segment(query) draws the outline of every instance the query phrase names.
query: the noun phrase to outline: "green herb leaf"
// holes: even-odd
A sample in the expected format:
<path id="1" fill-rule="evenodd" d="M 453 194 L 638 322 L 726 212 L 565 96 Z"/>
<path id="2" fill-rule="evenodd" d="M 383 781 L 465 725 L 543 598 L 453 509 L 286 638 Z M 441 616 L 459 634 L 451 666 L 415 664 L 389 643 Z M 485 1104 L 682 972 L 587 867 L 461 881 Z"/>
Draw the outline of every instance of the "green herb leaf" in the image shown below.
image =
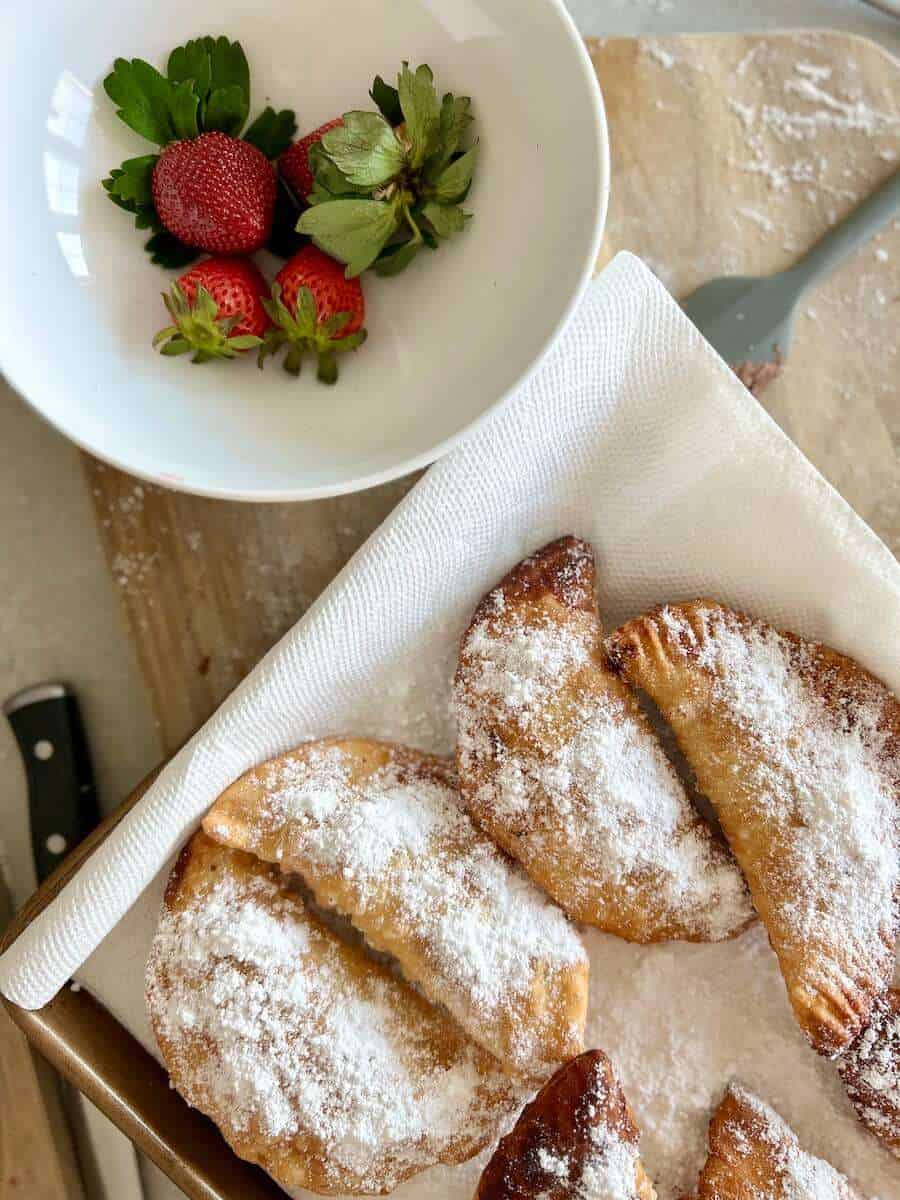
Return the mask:
<path id="1" fill-rule="evenodd" d="M 465 225 L 466 216 L 461 208 L 456 205 L 443 205 L 430 200 L 423 208 L 422 214 L 429 223 L 438 237 L 445 238 L 462 231 Z"/>
<path id="2" fill-rule="evenodd" d="M 464 198 L 472 179 L 477 155 L 477 145 L 470 148 L 467 152 L 450 163 L 438 177 L 434 187 L 434 193 L 435 199 L 444 204 L 454 204 Z"/>
<path id="3" fill-rule="evenodd" d="M 201 250 L 186 245 L 166 230 L 159 230 L 145 244 L 144 249 L 150 256 L 153 263 L 168 269 L 182 269 L 201 255 Z"/>
<path id="4" fill-rule="evenodd" d="M 252 144 L 271 160 L 276 159 L 289 148 L 297 129 L 297 125 L 294 112 L 290 110 L 275 111 L 271 106 L 267 106 L 244 132 L 243 139 Z"/>
<path id="5" fill-rule="evenodd" d="M 438 149 L 427 164 L 427 177 L 432 180 L 438 177 L 460 147 L 466 132 L 474 119 L 470 111 L 471 102 L 469 97 L 455 97 L 448 92 L 443 98 L 440 114 Z"/>
<path id="6" fill-rule="evenodd" d="M 421 65 L 414 74 L 405 62 L 398 77 L 398 95 L 406 127 L 406 133 L 411 145 L 411 165 L 418 169 L 436 149 L 440 128 L 440 108 L 431 70 L 427 65 Z"/>
<path id="7" fill-rule="evenodd" d="M 375 264 L 375 273 L 380 276 L 391 276 L 399 274 L 411 263 L 422 246 L 422 242 L 411 239 L 409 241 L 384 249 Z"/>
<path id="8" fill-rule="evenodd" d="M 359 111 L 344 113 L 343 124 L 329 131 L 321 140 L 322 149 L 349 183 L 359 187 L 376 188 L 393 179 L 402 169 L 406 162 L 406 155 L 389 124 L 378 114 Z"/>
<path id="9" fill-rule="evenodd" d="M 389 124 L 395 127 L 404 120 L 398 90 L 384 81 L 382 76 L 376 76 L 369 94 L 373 101 Z"/>
<path id="10" fill-rule="evenodd" d="M 248 115 L 249 101 L 248 94 L 237 84 L 231 84 L 211 91 L 205 107 L 203 122 L 204 132 L 220 131 L 231 136 L 237 136 L 244 124 Z"/>
<path id="11" fill-rule="evenodd" d="M 302 215 L 297 226 L 298 231 L 309 235 L 320 249 L 347 264 L 346 277 L 352 278 L 358 275 L 375 260 L 388 239 L 398 226 L 397 206 L 387 202 L 365 199 L 339 199 L 311 207 Z"/>
<path id="12" fill-rule="evenodd" d="M 104 89 L 117 108 L 117 114 L 122 121 L 140 135 L 161 146 L 179 137 L 172 113 L 173 86 L 154 67 L 140 59 L 128 60 L 120 58 L 115 60 L 113 71 L 104 79 Z"/>

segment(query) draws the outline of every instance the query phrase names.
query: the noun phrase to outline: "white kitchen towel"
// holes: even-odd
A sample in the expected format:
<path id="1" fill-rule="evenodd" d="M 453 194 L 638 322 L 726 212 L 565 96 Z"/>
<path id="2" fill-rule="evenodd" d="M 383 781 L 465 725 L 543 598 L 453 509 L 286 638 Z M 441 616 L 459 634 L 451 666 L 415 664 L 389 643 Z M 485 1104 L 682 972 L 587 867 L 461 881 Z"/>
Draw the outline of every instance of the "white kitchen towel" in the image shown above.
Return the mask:
<path id="1" fill-rule="evenodd" d="M 352 731 L 402 740 L 438 752 L 452 748 L 449 686 L 459 636 L 479 596 L 521 556 L 555 536 L 572 532 L 593 542 L 599 562 L 601 611 L 609 626 L 662 601 L 707 594 L 847 651 L 900 692 L 900 567 L 882 543 L 792 445 L 705 342 L 648 270 L 630 255 L 620 255 L 592 286 L 563 334 L 530 381 L 488 422 L 428 472 L 311 608 L 159 776 L 154 785 L 73 880 L 0 960 L 0 991 L 27 1009 L 44 1005 L 110 933 L 179 847 L 217 795 L 246 769 L 312 736 Z"/>

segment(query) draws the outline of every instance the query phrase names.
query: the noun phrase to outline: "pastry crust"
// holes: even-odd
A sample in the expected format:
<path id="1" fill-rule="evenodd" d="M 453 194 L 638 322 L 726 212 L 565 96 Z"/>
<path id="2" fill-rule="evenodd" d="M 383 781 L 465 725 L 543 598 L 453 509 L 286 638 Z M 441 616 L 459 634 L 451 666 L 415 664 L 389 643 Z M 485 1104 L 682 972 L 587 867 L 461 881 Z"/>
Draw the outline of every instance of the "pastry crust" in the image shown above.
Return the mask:
<path id="1" fill-rule="evenodd" d="M 477 828 L 460 803 L 451 763 L 399 746 L 362 739 L 338 738 L 309 743 L 246 774 L 224 793 L 206 816 L 202 827 L 213 838 L 300 874 L 319 903 L 348 917 L 374 949 L 394 956 L 405 976 L 436 1003 L 444 1004 L 470 1035 L 508 1067 L 540 1081 L 559 1063 L 582 1049 L 587 999 L 588 960 L 577 933 L 564 916 Z"/>
<path id="2" fill-rule="evenodd" d="M 174 1086 L 189 1103 L 213 1119 L 238 1156 L 261 1165 L 283 1188 L 309 1188 L 319 1193 L 386 1194 L 401 1181 L 435 1163 L 457 1163 L 468 1158 L 494 1137 L 499 1123 L 517 1105 L 514 1090 L 498 1063 L 468 1039 L 455 1023 L 357 947 L 344 943 L 309 912 L 275 869 L 246 854 L 220 846 L 201 832 L 186 845 L 171 876 L 147 969 L 147 1000 L 153 1030 Z"/>
<path id="3" fill-rule="evenodd" d="M 619 1200 L 655 1200 L 656 1194 L 638 1156 L 639 1129 L 609 1061 L 600 1049 L 584 1053 L 560 1068 L 524 1109 L 512 1131 L 502 1139 L 483 1172 L 474 1200 L 581 1200 L 610 1197 Z"/>
<path id="4" fill-rule="evenodd" d="M 900 989 L 891 989 L 875 1003 L 867 1026 L 848 1050 L 838 1061 L 838 1069 L 850 1099 L 854 1105 L 860 1120 L 884 1145 L 895 1157 L 900 1158 Z"/>
<path id="5" fill-rule="evenodd" d="M 610 670 L 605 660 L 595 597 L 595 565 L 591 546 L 570 536 L 553 542 L 519 564 L 480 603 L 462 640 L 454 694 L 459 731 L 457 756 L 463 800 L 476 820 L 574 918 L 638 943 L 667 940 L 714 941 L 740 934 L 755 917 L 737 864 L 695 811 L 631 689 Z"/>
<path id="6" fill-rule="evenodd" d="M 709 1154 L 700 1176 L 696 1200 L 854 1200 L 861 1199 L 844 1177 L 828 1163 L 805 1152 L 800 1146 L 795 1134 L 776 1112 L 740 1085 L 731 1085 L 711 1121 L 708 1138 Z"/>
<path id="7" fill-rule="evenodd" d="M 853 661 L 826 647 L 777 630 L 707 599 L 663 607 L 622 627 L 607 641 L 610 658 L 625 678 L 648 693 L 672 727 L 701 789 L 711 802 L 744 874 L 779 961 L 797 1019 L 817 1051 L 831 1057 L 842 1053 L 865 1024 L 874 1000 L 887 988 L 893 971 L 900 883 L 897 848 L 900 765 L 900 706 L 885 686 Z"/>

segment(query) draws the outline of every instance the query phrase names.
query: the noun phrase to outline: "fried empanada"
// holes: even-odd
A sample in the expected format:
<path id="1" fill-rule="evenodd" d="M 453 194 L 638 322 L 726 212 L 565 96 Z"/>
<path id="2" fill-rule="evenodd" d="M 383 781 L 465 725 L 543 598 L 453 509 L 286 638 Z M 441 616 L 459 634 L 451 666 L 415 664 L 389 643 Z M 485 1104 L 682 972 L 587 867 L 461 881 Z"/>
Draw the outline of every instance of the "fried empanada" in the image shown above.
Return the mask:
<path id="1" fill-rule="evenodd" d="M 147 1000 L 152 1026 L 174 1086 L 189 1103 L 213 1119 L 238 1156 L 261 1165 L 283 1188 L 308 1188 L 321 1193 L 385 1194 L 406 1178 L 438 1162 L 457 1163 L 470 1157 L 497 1134 L 499 1124 L 521 1102 L 499 1063 L 471 1041 L 454 1022 L 357 947 L 346 944 L 314 917 L 274 868 L 246 854 L 219 845 L 200 832 L 187 844 L 173 870 L 147 968 Z"/>
<path id="2" fill-rule="evenodd" d="M 708 1138 L 709 1154 L 700 1176 L 696 1200 L 861 1200 L 846 1178 L 825 1161 L 804 1151 L 792 1130 L 776 1112 L 746 1089 L 738 1085 L 731 1085 L 710 1122 Z"/>
<path id="3" fill-rule="evenodd" d="M 591 1050 L 563 1065 L 524 1109 L 512 1131 L 502 1139 L 484 1171 L 475 1194 L 475 1200 L 655 1200 L 656 1194 L 638 1156 L 639 1129 L 609 1061 L 601 1050 Z"/>
<path id="4" fill-rule="evenodd" d="M 607 641 L 610 658 L 625 678 L 648 693 L 669 722 L 704 794 L 709 798 L 744 874 L 779 961 L 797 1018 L 816 1050 L 831 1057 L 842 1053 L 865 1024 L 874 999 L 886 989 L 893 973 L 900 885 L 898 854 L 898 781 L 900 777 L 900 706 L 885 686 L 851 660 L 823 646 L 777 630 L 708 600 L 664 607 L 625 625 Z"/>
<path id="5" fill-rule="evenodd" d="M 630 688 L 607 667 L 595 597 L 595 563 L 590 545 L 566 536 L 521 562 L 480 603 L 464 636 L 455 684 L 460 784 L 465 803 L 477 822 L 574 918 L 638 943 L 666 940 L 716 941 L 739 934 L 755 916 L 743 878 L 726 848 L 716 840 L 695 810 Z"/>
<path id="6" fill-rule="evenodd" d="M 837 1066 L 849 1097 L 855 1107 L 860 1120 L 885 1146 L 894 1156 L 900 1158 L 900 990 L 892 989 L 877 1000 L 871 1011 L 869 1022 L 853 1044 L 838 1061 Z"/>
<path id="7" fill-rule="evenodd" d="M 361 739 L 333 739 L 309 743 L 246 774 L 219 797 L 202 824 L 209 836 L 301 875 L 319 903 L 349 918 L 374 949 L 393 955 L 405 975 L 432 1000 L 445 1005 L 466 1031 L 510 1068 L 541 1081 L 560 1062 L 583 1049 L 588 963 L 580 938 L 568 920 L 475 825 L 460 803 L 452 764 L 407 748 Z"/>

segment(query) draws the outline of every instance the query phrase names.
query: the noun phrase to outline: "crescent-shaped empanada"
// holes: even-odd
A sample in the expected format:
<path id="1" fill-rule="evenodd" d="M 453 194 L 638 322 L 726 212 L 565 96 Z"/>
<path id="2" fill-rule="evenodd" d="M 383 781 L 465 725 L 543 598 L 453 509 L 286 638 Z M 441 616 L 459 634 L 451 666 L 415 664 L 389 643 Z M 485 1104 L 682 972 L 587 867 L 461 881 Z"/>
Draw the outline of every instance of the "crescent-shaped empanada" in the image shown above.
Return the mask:
<path id="1" fill-rule="evenodd" d="M 562 1066 L 524 1109 L 512 1131 L 502 1139 L 483 1172 L 474 1200 L 655 1200 L 656 1194 L 638 1156 L 639 1129 L 612 1067 L 602 1051 L 592 1049 Z"/>
<path id="2" fill-rule="evenodd" d="M 876 1001 L 872 1009 L 867 1027 L 861 1032 L 854 1043 L 836 1063 L 849 1097 L 855 1107 L 860 1120 L 885 1146 L 895 1157 L 900 1158 L 900 990 L 892 989 Z"/>
<path id="3" fill-rule="evenodd" d="M 394 956 L 406 977 L 435 1002 L 444 1004 L 470 1035 L 512 1069 L 542 1080 L 559 1063 L 582 1049 L 587 999 L 588 960 L 577 932 L 564 916 L 474 824 L 460 803 L 451 763 L 410 749 L 364 739 L 331 739 L 307 744 L 246 774 L 219 797 L 202 824 L 209 836 L 301 875 L 319 903 L 349 917 L 373 948 Z"/>
<path id="4" fill-rule="evenodd" d="M 900 880 L 898 857 L 898 781 L 900 777 L 900 706 L 885 686 L 847 657 L 706 600 L 664 607 L 626 624 L 607 641 L 610 657 L 625 678 L 648 693 L 672 727 L 702 791 L 709 797 L 744 874 L 779 961 L 798 1021 L 817 1050 L 831 1057 L 843 1052 L 864 1025 L 874 999 L 886 989 L 893 973 Z"/>
<path id="5" fill-rule="evenodd" d="M 249 855 L 220 846 L 200 832 L 187 844 L 173 870 L 147 968 L 147 1000 L 152 1026 L 174 1086 L 189 1103 L 213 1119 L 238 1156 L 261 1165 L 283 1188 L 308 1188 L 321 1193 L 386 1194 L 401 1181 L 435 1163 L 457 1163 L 470 1157 L 497 1134 L 499 1123 L 518 1105 L 513 1086 L 496 1061 L 471 1041 L 454 1022 L 357 947 L 346 944 L 307 911 L 301 897 L 289 889 L 279 872 Z"/>
<path id="6" fill-rule="evenodd" d="M 519 564 L 480 603 L 464 636 L 455 684 L 460 784 L 464 802 L 478 823 L 574 918 L 638 943 L 666 940 L 715 941 L 739 934 L 755 916 L 738 866 L 695 811 L 631 689 L 607 667 L 595 597 L 595 566 L 591 546 L 570 536 L 555 541 Z"/>
<path id="7" fill-rule="evenodd" d="M 700 1176 L 696 1200 L 861 1200 L 846 1178 L 825 1161 L 804 1151 L 793 1131 L 775 1111 L 742 1086 L 733 1084 L 727 1091 L 712 1119 L 708 1136 L 709 1154 Z"/>

